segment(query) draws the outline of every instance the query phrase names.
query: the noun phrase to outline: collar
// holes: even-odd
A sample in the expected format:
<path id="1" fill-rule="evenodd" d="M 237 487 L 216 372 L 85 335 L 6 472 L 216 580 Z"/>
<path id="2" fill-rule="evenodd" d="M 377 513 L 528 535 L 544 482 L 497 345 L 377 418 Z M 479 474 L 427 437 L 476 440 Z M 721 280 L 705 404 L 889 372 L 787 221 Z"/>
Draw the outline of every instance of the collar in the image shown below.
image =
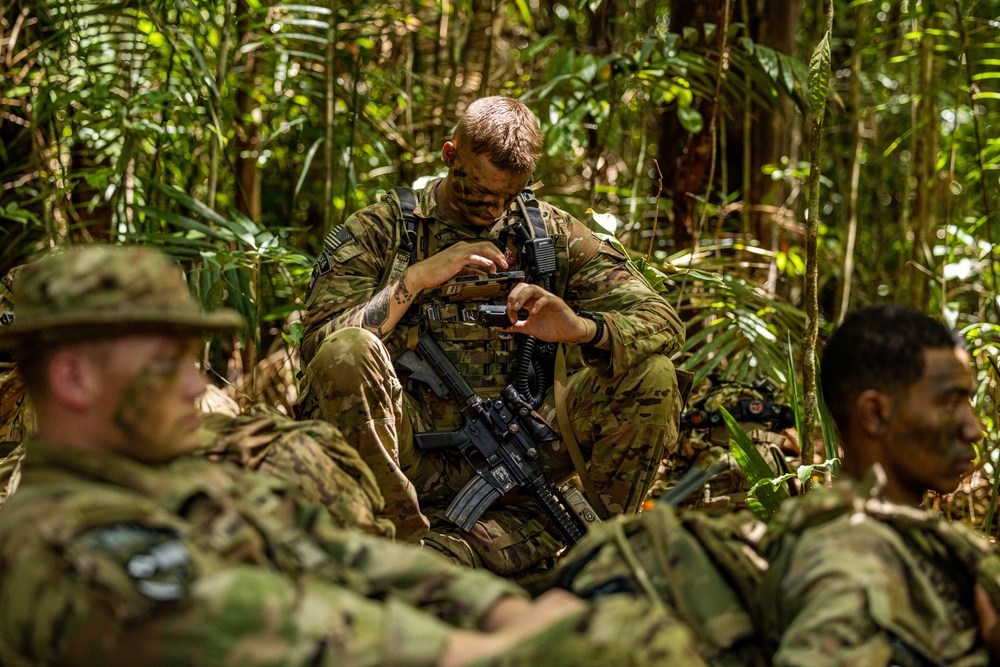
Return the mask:
<path id="1" fill-rule="evenodd" d="M 30 437 L 25 440 L 25 457 L 22 462 L 22 485 L 45 482 L 54 478 L 83 479 L 115 485 L 145 493 L 151 493 L 169 483 L 176 475 L 171 475 L 172 462 L 161 466 L 152 466 L 117 453 L 106 451 L 95 452 L 81 450 L 53 444 Z"/>

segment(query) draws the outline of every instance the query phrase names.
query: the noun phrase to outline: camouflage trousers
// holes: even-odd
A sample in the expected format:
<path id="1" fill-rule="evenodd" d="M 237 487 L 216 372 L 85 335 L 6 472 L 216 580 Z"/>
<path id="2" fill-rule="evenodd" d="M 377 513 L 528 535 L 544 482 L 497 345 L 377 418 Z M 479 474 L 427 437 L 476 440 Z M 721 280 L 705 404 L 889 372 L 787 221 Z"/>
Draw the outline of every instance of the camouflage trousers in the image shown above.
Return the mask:
<path id="1" fill-rule="evenodd" d="M 476 473 L 459 452 L 420 453 L 414 446 L 413 432 L 437 430 L 420 408 L 419 400 L 405 391 L 396 375 L 386 348 L 372 333 L 349 327 L 329 335 L 305 370 L 299 416 L 317 418 L 336 424 L 373 470 L 386 501 L 387 515 L 395 522 L 397 537 L 414 541 L 424 538 L 433 519 L 433 532 L 427 542 L 464 564 L 484 566 L 504 576 L 513 576 L 556 555 L 561 544 L 549 534 L 530 500 L 495 505 L 471 533 L 461 532 L 439 519 L 440 512 Z M 653 355 L 613 378 L 605 378 L 588 367 L 568 377 L 566 405 L 574 433 L 598 493 L 610 515 L 636 512 L 654 481 L 660 462 L 676 445 L 681 404 L 674 367 L 666 356 Z M 560 440 L 540 446 L 542 464 L 557 485 L 576 474 L 565 445 Z M 538 412 L 549 424 L 556 426 L 555 402 L 551 388 Z"/>

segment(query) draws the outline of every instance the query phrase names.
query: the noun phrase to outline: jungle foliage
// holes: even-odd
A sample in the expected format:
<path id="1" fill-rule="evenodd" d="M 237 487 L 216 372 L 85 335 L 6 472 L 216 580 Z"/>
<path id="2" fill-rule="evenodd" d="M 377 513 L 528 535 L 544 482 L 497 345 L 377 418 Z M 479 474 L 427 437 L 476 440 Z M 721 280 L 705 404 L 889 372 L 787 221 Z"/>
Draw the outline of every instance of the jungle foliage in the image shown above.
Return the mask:
<path id="1" fill-rule="evenodd" d="M 467 102 L 486 93 L 521 97 L 537 113 L 547 136 L 539 194 L 620 240 L 661 277 L 690 330 L 680 363 L 703 379 L 712 371 L 743 380 L 763 374 L 789 386 L 788 345 L 800 365 L 813 351 L 801 348 L 809 321 L 823 334 L 848 308 L 879 301 L 907 302 L 942 317 L 965 333 L 978 359 L 1000 348 L 997 239 L 1000 103 L 1000 4 L 993 0 L 864 0 L 804 3 L 799 0 L 406 0 L 400 3 L 243 0 L 0 0 L 0 274 L 47 246 L 96 240 L 157 244 L 186 263 L 193 290 L 209 308 L 224 303 L 246 314 L 252 326 L 235 341 L 218 341 L 208 358 L 219 382 L 239 387 L 245 401 L 259 400 L 278 379 L 274 365 L 294 366 L 295 324 L 313 258 L 328 230 L 390 187 L 442 172 L 439 149 Z M 989 398 L 996 379 L 982 362 L 981 416 L 992 434 L 996 415 Z M 294 380 L 286 372 L 279 395 L 266 397 L 279 404 L 294 400 Z M 815 290 L 805 282 L 809 268 L 816 269 Z M 823 145 L 809 141 L 812 126 L 818 128 Z"/>

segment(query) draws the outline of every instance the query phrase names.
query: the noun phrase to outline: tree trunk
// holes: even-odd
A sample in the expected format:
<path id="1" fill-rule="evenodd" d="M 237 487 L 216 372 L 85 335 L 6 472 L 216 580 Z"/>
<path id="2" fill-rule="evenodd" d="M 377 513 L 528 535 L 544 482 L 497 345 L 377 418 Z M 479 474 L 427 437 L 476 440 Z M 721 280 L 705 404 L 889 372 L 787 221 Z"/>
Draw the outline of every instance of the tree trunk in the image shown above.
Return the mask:
<path id="1" fill-rule="evenodd" d="M 239 81 L 236 87 L 237 116 L 234 124 L 236 129 L 234 146 L 237 195 L 236 206 L 238 210 L 252 220 L 259 221 L 261 216 L 261 176 L 257 161 L 262 137 L 259 122 L 260 111 L 251 92 L 257 88 L 258 70 L 258 58 L 254 49 L 244 51 L 240 49 L 242 63 L 235 64 Z M 236 0 L 236 20 L 237 42 L 243 47 L 255 40 L 253 8 L 247 0 Z"/>
<path id="2" fill-rule="evenodd" d="M 915 185 L 910 276 L 910 304 L 918 310 L 926 310 L 930 297 L 929 276 L 934 270 L 931 249 L 936 221 L 936 164 L 938 148 L 938 132 L 937 105 L 935 99 L 935 85 L 937 66 L 934 50 L 937 39 L 930 31 L 937 27 L 938 20 L 934 13 L 933 2 L 925 0 L 919 63 L 918 95 L 915 109 L 916 127 L 913 150 Z"/>
<path id="3" fill-rule="evenodd" d="M 675 109 L 671 108 L 660 115 L 660 133 L 657 158 L 663 173 L 665 191 L 673 194 L 673 239 L 677 247 L 689 247 L 696 235 L 698 211 L 696 201 L 703 194 L 702 181 L 709 163 L 713 142 L 707 122 L 701 132 L 693 135 L 686 132 L 681 126 Z M 685 27 L 693 28 L 701 34 L 706 23 L 719 23 L 718 18 L 728 3 L 724 0 L 710 0 L 695 3 L 684 0 L 672 0 L 670 9 L 671 31 L 680 34 Z M 704 119 L 713 113 L 715 101 L 711 100 L 699 100 L 698 109 Z M 723 45 L 716 43 L 715 50 L 719 54 Z M 716 40 L 721 39 L 721 31 L 716 31 Z M 678 137 L 685 137 L 685 141 L 678 141 Z"/>
<path id="4" fill-rule="evenodd" d="M 724 180 L 731 184 L 743 184 L 744 202 L 749 228 L 744 230 L 760 240 L 770 238 L 774 212 L 786 198 L 785 184 L 775 182 L 761 171 L 764 165 L 774 163 L 790 153 L 790 128 L 795 116 L 792 102 L 784 100 L 785 114 L 753 106 L 732 115 L 746 122 L 725 122 L 727 134 L 724 142 L 727 152 L 724 161 L 728 170 Z M 657 157 L 663 171 L 665 191 L 674 196 L 673 223 L 674 242 L 679 247 L 690 246 L 697 224 L 695 203 L 704 193 L 704 180 L 710 161 L 712 143 L 707 124 L 701 133 L 679 141 L 679 137 L 687 136 L 680 124 L 675 109 L 669 109 L 660 115 Z M 751 0 L 734 6 L 749 29 L 751 38 L 757 43 L 785 54 L 795 55 L 795 33 L 801 13 L 801 0 Z M 683 0 L 671 0 L 671 31 L 680 34 L 685 26 L 701 31 L 706 22 L 722 26 L 723 0 L 694 3 Z M 698 107 L 704 118 L 708 119 L 712 111 L 710 102 Z"/>
<path id="5" fill-rule="evenodd" d="M 862 44 L 855 43 L 852 58 L 850 89 L 849 95 L 852 133 L 850 153 L 851 167 L 851 178 L 848 205 L 848 214 L 845 244 L 841 295 L 837 308 L 837 323 L 842 322 L 849 309 L 851 292 L 855 250 L 858 228 L 858 210 L 862 149 L 862 135 L 864 127 L 863 111 L 860 107 L 860 75 L 863 65 Z M 856 33 L 860 35 L 866 34 L 868 11 L 867 5 L 861 5 L 855 8 L 855 17 Z"/>

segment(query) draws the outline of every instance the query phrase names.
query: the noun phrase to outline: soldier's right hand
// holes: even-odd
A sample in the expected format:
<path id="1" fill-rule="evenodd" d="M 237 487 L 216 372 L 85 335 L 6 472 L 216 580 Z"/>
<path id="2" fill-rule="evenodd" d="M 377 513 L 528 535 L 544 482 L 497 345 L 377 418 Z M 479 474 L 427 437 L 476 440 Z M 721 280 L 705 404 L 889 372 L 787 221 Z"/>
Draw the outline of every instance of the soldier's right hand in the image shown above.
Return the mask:
<path id="1" fill-rule="evenodd" d="M 456 630 L 451 631 L 446 651 L 439 661 L 439 667 L 463 667 L 473 662 L 498 656 L 518 646 L 555 623 L 586 608 L 585 602 L 571 593 L 553 588 L 532 601 L 511 597 L 501 598 L 487 614 L 483 622 L 483 632 Z"/>
<path id="2" fill-rule="evenodd" d="M 483 273 L 492 273 L 509 268 L 505 254 L 493 243 L 489 241 L 471 242 L 459 242 L 411 266 L 407 271 L 409 279 L 407 283 L 418 290 L 436 287 L 462 273 L 473 271 L 480 267 Z"/>

